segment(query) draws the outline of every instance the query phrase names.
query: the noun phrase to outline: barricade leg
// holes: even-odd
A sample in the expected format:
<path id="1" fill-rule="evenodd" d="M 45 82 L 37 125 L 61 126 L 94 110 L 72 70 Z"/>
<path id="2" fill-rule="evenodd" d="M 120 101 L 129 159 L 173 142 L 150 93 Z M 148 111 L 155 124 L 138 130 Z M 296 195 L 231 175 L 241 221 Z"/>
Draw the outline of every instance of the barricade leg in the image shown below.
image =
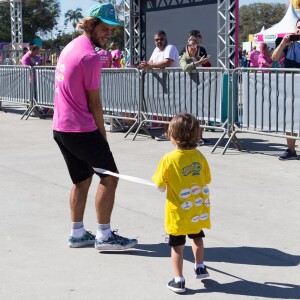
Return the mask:
<path id="1" fill-rule="evenodd" d="M 0 110 L 6 113 L 8 112 L 3 108 L 2 103 L 0 100 Z"/>
<path id="2" fill-rule="evenodd" d="M 134 141 L 137 135 L 140 131 L 141 130 L 142 130 L 146 133 L 144 134 L 151 136 L 152 139 L 156 138 L 152 135 L 152 133 L 146 128 L 145 124 L 148 122 L 145 120 L 141 122 L 138 127 L 132 139 L 132 141 Z"/>
<path id="3" fill-rule="evenodd" d="M 220 143 L 224 138 L 227 134 L 227 133 L 225 130 L 222 135 L 218 140 L 214 146 L 211 151 L 211 153 L 215 153 L 214 152 Z"/>
<path id="4" fill-rule="evenodd" d="M 137 119 L 134 123 L 129 129 L 126 133 L 124 137 L 125 138 L 129 135 L 136 126 L 138 122 L 138 121 Z"/>
<path id="5" fill-rule="evenodd" d="M 38 110 L 36 106 L 32 107 L 29 107 L 22 116 L 21 119 L 22 120 L 25 115 L 27 115 L 25 119 L 25 120 L 29 120 L 28 119 L 33 112 L 37 117 L 39 117 L 41 119 L 45 119 Z"/>

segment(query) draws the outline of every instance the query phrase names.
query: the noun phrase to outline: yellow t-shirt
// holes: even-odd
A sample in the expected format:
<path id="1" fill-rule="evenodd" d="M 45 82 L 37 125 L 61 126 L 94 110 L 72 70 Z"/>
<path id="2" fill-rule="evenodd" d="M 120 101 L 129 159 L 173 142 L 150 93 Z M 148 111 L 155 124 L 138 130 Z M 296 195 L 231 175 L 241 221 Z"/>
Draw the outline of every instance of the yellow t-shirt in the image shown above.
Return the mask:
<path id="1" fill-rule="evenodd" d="M 206 160 L 202 153 L 198 149 L 186 150 L 177 149 L 166 154 L 160 161 L 156 171 L 152 179 L 158 187 L 167 187 L 166 203 L 165 210 L 165 229 L 168 234 L 177 235 L 182 235 L 199 233 L 202 228 L 210 228 L 210 211 L 209 190 L 207 186 L 211 181 L 210 169 Z"/>

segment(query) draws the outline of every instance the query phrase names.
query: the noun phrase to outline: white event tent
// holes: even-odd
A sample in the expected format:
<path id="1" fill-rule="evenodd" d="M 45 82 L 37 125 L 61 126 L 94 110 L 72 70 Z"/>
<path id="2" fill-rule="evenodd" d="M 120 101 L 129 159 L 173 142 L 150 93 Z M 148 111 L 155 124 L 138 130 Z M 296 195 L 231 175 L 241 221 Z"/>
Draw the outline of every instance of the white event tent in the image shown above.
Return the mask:
<path id="1" fill-rule="evenodd" d="M 289 7 L 285 15 L 282 20 L 278 23 L 267 29 L 258 33 L 255 35 L 257 43 L 258 42 L 274 42 L 277 37 L 282 37 L 286 34 L 295 32 L 296 24 L 296 23 L 299 18 L 299 17 L 292 3 L 290 3 Z"/>

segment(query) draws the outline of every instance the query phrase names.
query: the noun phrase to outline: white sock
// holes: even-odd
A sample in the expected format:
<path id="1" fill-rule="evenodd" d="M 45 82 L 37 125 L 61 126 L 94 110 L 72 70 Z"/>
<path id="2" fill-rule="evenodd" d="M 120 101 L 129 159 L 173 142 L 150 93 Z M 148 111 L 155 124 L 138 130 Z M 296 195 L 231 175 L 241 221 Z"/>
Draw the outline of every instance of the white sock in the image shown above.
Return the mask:
<path id="1" fill-rule="evenodd" d="M 184 277 L 176 277 L 175 275 L 174 279 L 176 283 L 179 282 L 184 282 L 185 281 Z"/>
<path id="2" fill-rule="evenodd" d="M 206 266 L 202 263 L 203 264 L 199 264 L 195 263 L 195 269 L 199 268 L 203 268 Z"/>
<path id="3" fill-rule="evenodd" d="M 84 235 L 85 231 L 83 222 L 72 222 L 71 234 L 69 234 L 73 237 L 78 238 Z"/>
<path id="4" fill-rule="evenodd" d="M 97 227 L 96 239 L 99 240 L 103 241 L 107 239 L 111 234 L 111 230 L 109 222 L 108 224 L 98 224 Z"/>

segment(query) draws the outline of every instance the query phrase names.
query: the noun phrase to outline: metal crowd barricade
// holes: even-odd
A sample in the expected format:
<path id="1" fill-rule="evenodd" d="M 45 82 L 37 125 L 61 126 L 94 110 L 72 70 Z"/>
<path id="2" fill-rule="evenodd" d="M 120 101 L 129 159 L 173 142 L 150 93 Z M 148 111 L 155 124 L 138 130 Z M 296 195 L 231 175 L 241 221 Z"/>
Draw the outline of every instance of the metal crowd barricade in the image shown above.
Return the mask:
<path id="1" fill-rule="evenodd" d="M 55 67 L 44 67 L 46 66 L 40 67 L 38 66 L 33 68 L 34 88 L 34 95 L 31 109 L 28 113 L 26 118 L 27 120 L 32 111 L 38 108 L 49 108 L 49 109 L 54 107 L 54 98 L 55 76 Z"/>
<path id="2" fill-rule="evenodd" d="M 110 128 L 112 132 L 115 128 L 123 130 L 129 129 L 128 130 L 127 134 L 131 132 L 140 119 L 140 73 L 138 69 L 131 68 L 117 69 L 102 69 L 100 93 L 101 91 L 101 99 L 104 113 L 104 117 L 106 120 L 110 120 Z"/>
<path id="3" fill-rule="evenodd" d="M 230 142 L 235 138 L 238 133 L 247 133 L 272 136 L 284 138 L 299 139 L 300 127 L 300 88 L 300 69 L 275 69 L 239 68 L 234 70 L 234 74 L 238 75 L 239 87 L 239 98 L 232 102 L 232 106 L 230 118 L 230 122 L 232 130 L 231 135 L 224 149 L 223 155 L 227 149 Z M 295 136 L 286 135 L 292 132 Z M 238 114 L 233 113 L 237 108 Z"/>
<path id="4" fill-rule="evenodd" d="M 17 105 L 26 106 L 27 108 L 26 112 L 23 114 L 22 119 L 24 115 L 25 115 L 32 105 L 32 100 L 33 92 L 31 76 L 31 67 L 21 66 L 0 66 L 0 102 L 8 102 L 13 103 Z"/>
<path id="5" fill-rule="evenodd" d="M 168 68 L 163 70 L 159 69 L 148 70 L 142 72 L 142 87 L 141 96 L 142 100 L 141 109 L 141 120 L 138 129 L 133 138 L 134 139 L 142 126 L 147 123 L 157 123 L 168 124 L 171 118 L 177 114 L 183 112 L 194 114 L 197 118 L 205 123 L 201 127 L 212 129 L 217 129 L 223 131 L 222 139 L 226 134 L 226 129 L 224 125 L 227 121 L 227 113 L 222 114 L 222 110 L 225 109 L 223 103 L 223 85 L 224 75 L 228 71 L 223 68 L 200 68 L 191 72 L 186 72 L 179 68 Z"/>

